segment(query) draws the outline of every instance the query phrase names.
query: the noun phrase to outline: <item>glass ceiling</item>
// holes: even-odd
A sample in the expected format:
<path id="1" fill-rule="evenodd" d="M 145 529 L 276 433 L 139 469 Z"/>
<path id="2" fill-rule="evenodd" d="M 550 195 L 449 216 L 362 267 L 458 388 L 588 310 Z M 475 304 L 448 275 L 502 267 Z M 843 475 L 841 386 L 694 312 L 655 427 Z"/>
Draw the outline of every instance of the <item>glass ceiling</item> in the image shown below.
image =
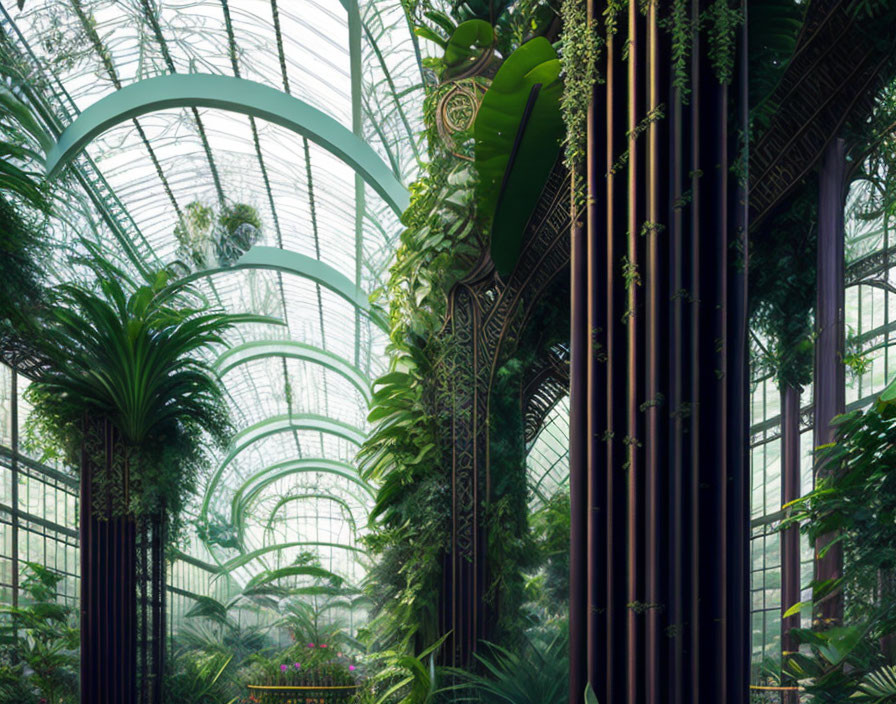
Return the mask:
<path id="1" fill-rule="evenodd" d="M 25 0 L 24 4 L 3 0 L 3 56 L 56 137 L 88 106 L 133 83 L 165 74 L 206 73 L 240 77 L 284 91 L 326 114 L 369 144 L 395 177 L 405 186 L 416 178 L 422 117 L 422 77 L 418 51 L 399 0 Z M 238 430 L 233 448 L 220 459 L 195 507 L 197 517 L 237 527 L 241 549 L 210 543 L 196 550 L 203 559 L 242 565 L 241 555 L 259 554 L 235 572 L 243 580 L 258 570 L 291 563 L 301 551 L 315 550 L 327 566 L 355 581 L 361 576 L 363 557 L 356 549 L 373 498 L 353 467 L 359 439 L 365 435 L 368 382 L 384 371 L 386 335 L 369 314 L 331 288 L 296 270 L 251 267 L 213 272 L 196 279 L 202 293 L 231 312 L 254 312 L 280 317 L 286 326 L 247 324 L 234 332 L 219 366 Z M 101 244 L 106 254 L 131 269 L 173 263 L 179 256 L 176 229 L 197 203 L 217 212 L 238 203 L 254 207 L 263 224 L 256 246 L 290 250 L 323 263 L 351 282 L 363 298 L 381 286 L 400 231 L 399 219 L 386 202 L 345 162 L 313 140 L 264 120 L 216 108 L 166 108 L 117 124 L 89 143 L 61 178 L 67 204 L 54 226 L 59 246 L 49 267 L 58 279 L 79 275 L 67 261 L 80 234 Z"/>

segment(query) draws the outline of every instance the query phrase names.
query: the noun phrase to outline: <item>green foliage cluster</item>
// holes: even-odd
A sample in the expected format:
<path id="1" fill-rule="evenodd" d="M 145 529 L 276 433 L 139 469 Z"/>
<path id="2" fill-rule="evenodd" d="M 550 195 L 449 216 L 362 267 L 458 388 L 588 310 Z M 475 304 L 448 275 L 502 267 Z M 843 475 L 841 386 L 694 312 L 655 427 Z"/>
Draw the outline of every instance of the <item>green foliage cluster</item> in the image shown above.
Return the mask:
<path id="1" fill-rule="evenodd" d="M 51 195 L 43 177 L 37 170 L 43 162 L 42 154 L 53 142 L 33 114 L 29 106 L 24 103 L 4 84 L 0 84 L 0 331 L 20 328 L 22 320 L 41 302 L 44 276 L 41 265 L 50 229 Z"/>
<path id="2" fill-rule="evenodd" d="M 365 543 L 377 559 L 370 574 L 368 592 L 375 605 L 368 635 L 378 649 L 407 653 L 416 639 L 419 650 L 437 640 L 436 612 L 443 557 L 448 547 L 451 489 L 444 479 L 434 407 L 435 362 L 444 352 L 434 337 L 445 317 L 448 291 L 470 268 L 483 245 L 474 207 L 475 174 L 470 163 L 455 156 L 438 134 L 435 111 L 446 87 L 434 86 L 428 90 L 423 107 L 429 155 L 421 176 L 411 187 L 411 204 L 402 216 L 404 228 L 385 290 L 389 305 L 391 371 L 375 383 L 369 420 L 376 425 L 358 456 L 363 477 L 380 484 L 376 503 L 370 517 L 372 530 Z M 454 27 L 452 18 L 442 18 L 430 3 L 407 3 L 407 12 L 422 27 L 422 18 L 437 18 L 442 29 Z M 458 134 L 454 140 L 459 146 L 470 139 L 471 134 Z M 438 60 L 431 68 L 443 68 Z"/>
<path id="3" fill-rule="evenodd" d="M 597 67 L 604 39 L 593 21 L 587 17 L 586 4 L 580 0 L 563 0 L 562 13 L 564 26 L 561 47 L 564 87 L 561 106 L 566 126 L 565 156 L 567 168 L 578 177 L 577 185 L 581 182 L 584 171 L 583 161 L 586 153 L 587 116 L 594 85 L 604 78 L 598 74 Z"/>
<path id="4" fill-rule="evenodd" d="M 50 291 L 48 304 L 33 322 L 37 347 L 52 367 L 28 388 L 28 399 L 34 408 L 31 435 L 48 437 L 73 465 L 78 465 L 78 454 L 84 438 L 84 419 L 108 419 L 121 433 L 131 461 L 131 504 L 123 509 L 136 516 L 168 515 L 176 536 L 181 511 L 199 475 L 207 469 L 206 439 L 223 446 L 229 439 L 231 428 L 226 405 L 216 374 L 200 355 L 222 342 L 224 333 L 242 320 L 270 320 L 253 316 L 227 315 L 192 302 L 197 298 L 184 284 L 169 284 L 167 272 L 160 272 L 151 280 L 139 284 L 94 253 L 94 258 L 86 262 L 96 273 L 98 290 L 90 290 L 78 284 L 63 284 Z"/>
<path id="5" fill-rule="evenodd" d="M 486 245 L 483 223 L 475 202 L 476 171 L 471 163 L 457 156 L 473 134 L 455 134 L 454 145 L 444 143 L 437 131 L 435 109 L 448 85 L 431 85 L 424 104 L 429 156 L 421 178 L 411 186 L 411 205 L 401 218 L 405 228 L 385 290 L 389 304 L 391 370 L 375 383 L 369 420 L 376 425 L 358 456 L 363 477 L 380 485 L 366 545 L 377 558 L 366 589 L 374 603 L 374 617 L 365 633 L 373 648 L 406 655 L 424 650 L 444 635 L 437 631 L 437 601 L 450 532 L 451 486 L 442 450 L 450 441 L 440 435 L 441 420 L 435 412 L 448 398 L 453 381 L 438 361 L 453 356 L 459 343 L 450 335 L 438 335 L 445 321 L 449 290 L 471 270 Z M 507 433 L 492 433 L 496 440 L 492 447 L 494 500 L 487 510 L 490 532 L 490 597 L 496 605 L 497 629 L 507 633 L 520 629 L 519 608 L 525 592 L 520 568 L 526 549 L 526 495 L 519 399 L 519 363 L 501 369 L 492 423 L 507 423 Z M 451 17 L 441 12 L 434 2 L 406 2 L 406 9 L 420 36 L 442 45 L 448 56 L 477 57 L 489 40 L 481 25 L 470 25 L 470 36 L 460 42 L 458 22 L 489 21 L 496 27 L 496 50 L 506 52 L 505 14 L 512 13 L 515 26 L 538 32 L 553 11 L 546 4 L 520 2 L 513 12 L 500 3 L 459 3 Z M 443 75 L 445 60 L 436 58 L 427 64 L 437 75 Z M 540 8 L 523 21 L 523 11 Z"/>
<path id="6" fill-rule="evenodd" d="M 57 600 L 56 595 L 62 575 L 36 563 L 29 562 L 24 564 L 20 587 L 22 596 L 18 606 L 0 606 L 0 613 L 8 619 L 3 630 L 13 643 L 0 649 L 0 701 L 21 704 L 36 704 L 40 701 L 58 704 L 74 704 L 77 700 L 79 630 L 77 626 L 77 614 Z"/>
<path id="7" fill-rule="evenodd" d="M 489 638 L 506 646 L 516 646 L 527 624 L 523 607 L 526 596 L 526 583 L 524 573 L 536 567 L 538 555 L 528 526 L 528 488 L 521 397 L 523 374 L 534 353 L 526 349 L 527 354 L 515 356 L 498 369 L 491 392 L 489 415 L 489 444 L 492 500 L 486 505 L 484 514 L 487 545 L 489 580 L 484 598 L 494 619 Z"/>
<path id="8" fill-rule="evenodd" d="M 750 328 L 762 338 L 762 342 L 756 344 L 752 362 L 754 375 L 774 374 L 780 388 L 802 388 L 812 380 L 815 335 L 813 314 L 816 296 L 817 224 L 818 191 L 816 178 L 810 178 L 803 184 L 784 209 L 768 221 L 762 233 L 751 241 L 750 257 L 751 261 L 750 283 L 751 289 Z"/>
<path id="9" fill-rule="evenodd" d="M 297 564 L 261 573 L 250 581 L 239 594 L 224 604 L 208 596 L 199 597 L 186 615 L 189 623 L 180 629 L 170 644 L 172 664 L 166 677 L 166 698 L 172 704 L 195 701 L 201 704 L 230 704 L 245 694 L 247 684 L 281 683 L 285 684 L 320 683 L 337 679 L 354 681 L 364 673 L 356 664 L 364 649 L 346 630 L 338 612 L 367 604 L 355 588 L 345 585 L 339 577 L 321 568 L 316 561 L 302 557 Z M 283 648 L 274 636 L 276 632 L 287 632 L 293 643 Z"/>
<path id="10" fill-rule="evenodd" d="M 547 613 L 556 618 L 567 612 L 569 597 L 570 498 L 568 491 L 558 491 L 536 512 L 530 516 L 530 526 L 538 548 L 540 570 L 528 588 L 531 600 Z"/>
<path id="11" fill-rule="evenodd" d="M 846 606 L 845 625 L 819 632 L 798 628 L 793 633 L 798 642 L 806 644 L 805 651 L 790 656 L 784 670 L 803 685 L 813 702 L 865 701 L 870 702 L 896 701 L 894 670 L 896 663 L 896 547 L 896 480 L 891 469 L 896 465 L 896 382 L 892 383 L 869 410 L 849 413 L 837 418 L 837 441 L 820 449 L 818 463 L 826 471 L 818 480 L 814 490 L 794 503 L 784 528 L 798 524 L 811 541 L 827 535 L 836 535 L 834 544 L 842 545 L 844 560 L 842 577 L 834 582 L 813 582 L 815 602 L 834 592 L 843 592 Z"/>
<path id="12" fill-rule="evenodd" d="M 184 208 L 181 218 L 174 230 L 174 235 L 180 246 L 177 253 L 188 268 L 204 268 L 216 265 L 230 266 L 260 238 L 263 224 L 257 211 L 253 206 L 243 203 L 226 203 L 216 214 L 215 209 L 198 201 L 193 201 Z"/>
<path id="13" fill-rule="evenodd" d="M 539 704 L 568 701 L 569 691 L 568 637 L 564 630 L 548 642 L 526 641 L 519 647 L 511 649 L 492 643 L 486 643 L 485 654 L 477 653 L 475 657 L 482 669 L 482 674 L 460 671 L 452 671 L 461 682 L 449 689 L 463 692 L 470 697 L 462 700 L 482 703 L 499 702 L 510 704 Z"/>
<path id="14" fill-rule="evenodd" d="M 433 414 L 434 397 L 431 388 L 436 374 L 434 362 L 441 352 L 433 337 L 445 315 L 448 288 L 465 272 L 476 250 L 472 182 L 469 166 L 458 163 L 438 146 L 438 135 L 429 134 L 433 155 L 425 176 L 412 187 L 412 203 L 402 220 L 406 226 L 388 284 L 391 329 L 389 350 L 392 371 L 375 383 L 369 420 L 376 424 L 358 457 L 364 478 L 381 484 L 371 516 L 373 530 L 366 540 L 367 546 L 379 558 L 371 573 L 370 594 L 375 603 L 374 627 L 383 648 L 407 647 L 414 636 L 427 643 L 435 641 L 436 602 L 442 562 L 449 534 L 450 492 L 442 472 L 436 419 Z"/>

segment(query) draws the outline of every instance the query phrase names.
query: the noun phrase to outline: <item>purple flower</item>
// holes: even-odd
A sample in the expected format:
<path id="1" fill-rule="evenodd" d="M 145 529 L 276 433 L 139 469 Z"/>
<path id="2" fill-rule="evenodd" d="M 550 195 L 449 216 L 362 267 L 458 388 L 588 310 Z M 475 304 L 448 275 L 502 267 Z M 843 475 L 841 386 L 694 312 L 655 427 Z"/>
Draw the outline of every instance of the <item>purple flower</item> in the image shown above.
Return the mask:
<path id="1" fill-rule="evenodd" d="M 350 671 L 354 671 L 356 669 L 354 665 L 350 665 L 349 668 Z"/>
<path id="2" fill-rule="evenodd" d="M 297 670 L 301 668 L 301 664 L 297 662 L 293 664 L 295 665 L 294 666 Z"/>
<path id="3" fill-rule="evenodd" d="M 315 646 L 315 644 L 313 643 L 309 643 L 307 647 L 312 648 L 316 647 Z"/>
<path id="4" fill-rule="evenodd" d="M 284 664 L 281 664 L 280 668 L 282 672 L 286 672 L 288 669 L 288 665 Z"/>

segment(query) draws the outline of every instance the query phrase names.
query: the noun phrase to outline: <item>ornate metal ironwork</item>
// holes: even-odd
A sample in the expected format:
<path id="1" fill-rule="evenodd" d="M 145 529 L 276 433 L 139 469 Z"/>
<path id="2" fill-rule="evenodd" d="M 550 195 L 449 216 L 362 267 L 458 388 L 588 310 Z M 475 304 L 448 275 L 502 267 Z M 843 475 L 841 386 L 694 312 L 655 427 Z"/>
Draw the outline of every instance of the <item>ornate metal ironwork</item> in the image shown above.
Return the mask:
<path id="1" fill-rule="evenodd" d="M 749 157 L 751 229 L 755 229 L 801 179 L 815 167 L 829 142 L 851 116 L 870 114 L 879 84 L 892 53 L 886 42 L 868 42 L 868 20 L 850 10 L 851 3 L 846 0 L 821 0 L 810 2 L 796 50 L 780 83 L 768 99 L 777 109 L 771 124 L 757 144 L 751 146 Z"/>
<path id="2" fill-rule="evenodd" d="M 896 268 L 896 248 L 890 247 L 885 249 L 876 251 L 852 262 L 846 266 L 844 286 L 848 287 L 860 284 L 879 285 L 888 284 L 888 274 L 891 269 Z"/>
<path id="3" fill-rule="evenodd" d="M 24 339 L 5 325 L 0 325 L 0 361 L 15 369 L 18 373 L 32 380 L 36 379 L 50 368 L 49 362 L 41 355 Z"/>
<path id="4" fill-rule="evenodd" d="M 448 386 L 435 401 L 437 416 L 442 419 L 445 463 L 452 468 L 452 527 L 450 564 L 446 565 L 445 591 L 440 613 L 442 632 L 453 631 L 448 659 L 455 664 L 465 663 L 488 628 L 483 603 L 486 575 L 485 537 L 481 528 L 482 510 L 491 493 L 489 462 L 489 396 L 496 372 L 504 360 L 513 353 L 537 301 L 551 282 L 568 267 L 571 194 L 569 176 L 561 161 L 557 162 L 523 234 L 523 250 L 516 269 L 503 281 L 486 252 L 470 274 L 450 291 L 447 321 L 439 337 L 446 354 L 436 363 Z M 529 385 L 532 398 L 541 397 L 536 385 Z"/>
<path id="5" fill-rule="evenodd" d="M 552 348 L 548 354 L 537 361 L 523 387 L 523 409 L 525 441 L 530 444 L 537 436 L 542 427 L 547 416 L 554 407 L 569 391 L 569 348 L 565 345 Z"/>
<path id="6" fill-rule="evenodd" d="M 440 99 L 436 111 L 436 125 L 441 140 L 453 155 L 461 159 L 472 161 L 472 156 L 459 150 L 457 142 L 457 135 L 471 131 L 484 95 L 488 87 L 474 78 L 465 78 L 452 81 Z"/>

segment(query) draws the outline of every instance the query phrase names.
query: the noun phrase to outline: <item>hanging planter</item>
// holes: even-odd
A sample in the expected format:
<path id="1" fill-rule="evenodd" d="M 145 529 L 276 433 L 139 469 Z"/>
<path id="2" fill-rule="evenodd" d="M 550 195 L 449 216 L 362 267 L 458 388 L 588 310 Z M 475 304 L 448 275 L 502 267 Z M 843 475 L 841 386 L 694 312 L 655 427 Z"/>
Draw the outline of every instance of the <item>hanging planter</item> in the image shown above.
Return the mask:
<path id="1" fill-rule="evenodd" d="M 229 203 L 216 212 L 213 208 L 198 201 L 194 201 L 185 206 L 181 220 L 174 229 L 174 234 L 179 244 L 177 258 L 168 268 L 177 276 L 183 276 L 190 272 L 218 266 L 230 267 L 260 239 L 262 232 L 262 222 L 257 210 L 253 206 L 243 203 Z"/>

